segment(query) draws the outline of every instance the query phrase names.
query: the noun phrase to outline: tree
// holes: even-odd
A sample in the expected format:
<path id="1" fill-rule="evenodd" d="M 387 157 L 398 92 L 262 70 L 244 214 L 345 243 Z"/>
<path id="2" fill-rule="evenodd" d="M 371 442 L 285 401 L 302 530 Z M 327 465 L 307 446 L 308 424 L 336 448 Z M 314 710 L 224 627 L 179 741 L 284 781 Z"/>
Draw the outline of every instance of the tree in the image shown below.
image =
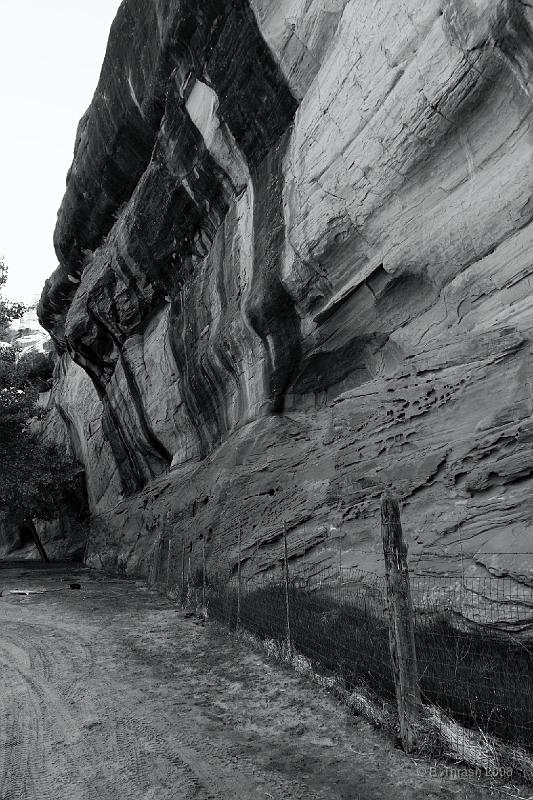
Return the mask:
<path id="1" fill-rule="evenodd" d="M 24 390 L 11 387 L 0 389 L 0 528 L 19 532 L 19 546 L 26 541 L 28 535 L 34 542 L 43 560 L 47 561 L 48 557 L 39 537 L 35 523 L 66 518 L 75 529 L 81 530 L 85 528 L 88 515 L 86 489 L 83 470 L 79 464 L 56 446 L 45 442 L 30 430 L 30 420 L 34 410 L 37 393 L 34 387 L 30 386 Z"/>
<path id="2" fill-rule="evenodd" d="M 46 443 L 30 430 L 30 421 L 35 412 L 35 404 L 39 391 L 51 375 L 52 362 L 50 357 L 37 353 L 27 353 L 17 360 L 14 348 L 4 347 L 0 349 L 0 512 L 4 517 L 33 528 L 33 519 L 48 520 L 54 519 L 65 505 L 71 505 L 74 497 L 83 515 L 85 511 L 83 492 L 82 469 L 76 461 L 53 445 Z M 3 320 L 16 318 L 24 307 L 20 304 L 7 304 L 0 296 L 0 327 Z M 7 271 L 2 260 L 0 266 L 0 286 L 5 284 Z"/>
<path id="3" fill-rule="evenodd" d="M 21 318 L 26 311 L 26 307 L 23 303 L 6 300 L 3 296 L 2 291 L 7 281 L 8 273 L 8 269 L 3 256 L 0 256 L 0 335 L 5 331 L 13 320 Z"/>
<path id="4" fill-rule="evenodd" d="M 30 391 L 4 388 L 0 390 L 0 508 L 5 514 L 25 520 L 36 518 L 47 520 L 53 519 L 67 500 L 67 496 L 78 489 L 80 466 L 55 446 L 44 442 L 29 430 L 29 421 L 34 405 L 35 394 Z"/>
<path id="5" fill-rule="evenodd" d="M 49 382 L 53 376 L 54 362 L 52 354 L 45 354 L 35 351 L 25 353 L 17 359 L 16 349 L 12 347 L 0 348 L 0 388 L 13 389 L 46 391 L 49 387 Z"/>

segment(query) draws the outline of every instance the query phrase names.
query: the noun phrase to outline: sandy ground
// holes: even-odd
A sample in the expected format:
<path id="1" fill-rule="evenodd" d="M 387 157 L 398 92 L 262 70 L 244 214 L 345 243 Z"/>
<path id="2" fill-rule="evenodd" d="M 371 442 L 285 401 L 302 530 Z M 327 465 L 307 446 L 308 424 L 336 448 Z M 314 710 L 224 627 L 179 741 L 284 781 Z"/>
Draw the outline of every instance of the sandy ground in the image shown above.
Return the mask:
<path id="1" fill-rule="evenodd" d="M 342 709 L 334 699 L 296 675 L 232 639 L 216 624 L 201 625 L 137 583 L 112 579 L 68 567 L 42 567 L 0 566 L 0 769 L 0 800 L 189 800 L 337 800 L 417 800 L 421 798 L 476 798 L 517 796 L 515 792 L 495 790 L 488 783 L 431 777 L 429 763 L 413 761 L 394 748 L 392 741 Z M 27 597 L 9 594 L 12 589 L 47 589 L 46 593 Z M 80 592 L 68 588 L 73 580 L 81 584 Z"/>

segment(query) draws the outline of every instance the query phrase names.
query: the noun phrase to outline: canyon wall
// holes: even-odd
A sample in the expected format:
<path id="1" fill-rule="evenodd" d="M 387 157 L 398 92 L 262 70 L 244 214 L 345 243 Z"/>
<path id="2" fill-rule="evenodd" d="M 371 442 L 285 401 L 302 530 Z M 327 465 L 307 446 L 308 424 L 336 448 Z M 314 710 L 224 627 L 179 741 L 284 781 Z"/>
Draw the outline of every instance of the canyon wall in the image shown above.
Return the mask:
<path id="1" fill-rule="evenodd" d="M 100 521 L 90 546 L 90 564 L 146 575 L 163 527 L 197 559 L 203 536 L 210 564 L 235 566 L 239 526 L 247 574 L 266 572 L 278 565 L 285 522 L 290 556 L 311 573 L 337 561 L 340 536 L 343 564 L 383 570 L 378 513 L 381 491 L 391 485 L 400 496 L 413 569 L 443 575 L 510 575 L 517 585 L 533 582 L 533 350 L 533 174 L 532 143 L 533 8 L 516 0 L 124 0 L 115 20 L 95 97 L 80 123 L 54 239 L 59 265 L 44 287 L 38 313 L 61 355 L 45 426 L 47 436 L 69 442 L 85 465 L 92 510 Z"/>

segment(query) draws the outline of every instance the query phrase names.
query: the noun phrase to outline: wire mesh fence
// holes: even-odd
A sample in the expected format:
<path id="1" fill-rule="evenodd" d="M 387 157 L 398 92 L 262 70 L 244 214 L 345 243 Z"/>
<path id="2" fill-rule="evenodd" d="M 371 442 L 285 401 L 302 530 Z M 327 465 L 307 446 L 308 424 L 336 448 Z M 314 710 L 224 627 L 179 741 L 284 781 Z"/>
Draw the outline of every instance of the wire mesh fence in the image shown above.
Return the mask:
<path id="1" fill-rule="evenodd" d="M 291 579 L 288 588 L 283 580 L 267 579 L 242 586 L 240 592 L 235 579 L 225 586 L 210 587 L 208 598 L 210 616 L 233 629 L 240 625 L 261 640 L 273 641 L 306 658 L 317 672 L 338 677 L 348 692 L 364 688 L 371 696 L 394 700 L 394 685 L 389 660 L 382 656 L 388 652 L 388 627 L 383 600 L 383 579 L 368 575 L 365 583 L 343 576 L 337 581 L 329 574 L 320 584 L 310 586 L 296 578 Z"/>
<path id="2" fill-rule="evenodd" d="M 369 703 L 383 708 L 382 724 L 389 724 L 394 715 L 396 692 L 390 649 L 391 622 L 385 578 L 370 572 L 342 566 L 342 556 L 332 566 L 317 568 L 280 554 L 277 567 L 260 574 L 242 569 L 240 533 L 226 565 L 208 570 L 205 541 L 188 545 L 174 539 L 170 530 L 162 533 L 156 543 L 150 582 L 155 588 L 181 601 L 202 607 L 209 616 L 232 629 L 243 628 L 259 640 L 275 644 L 279 650 L 306 660 L 313 672 L 334 678 L 347 694 L 360 699 L 354 706 L 362 712 Z M 446 744 L 443 753 L 491 770 L 504 759 L 523 778 L 533 781 L 533 583 L 527 584 L 496 577 L 451 579 L 432 575 L 412 575 L 410 579 L 420 688 L 423 704 Z"/>
<path id="3" fill-rule="evenodd" d="M 410 578 L 414 601 L 416 649 L 423 701 L 441 709 L 463 727 L 533 751 L 533 638 L 530 633 L 533 614 L 533 587 L 497 577 L 463 578 L 451 584 L 443 577 L 414 575 Z M 456 741 L 465 735 L 460 727 L 454 733 Z"/>

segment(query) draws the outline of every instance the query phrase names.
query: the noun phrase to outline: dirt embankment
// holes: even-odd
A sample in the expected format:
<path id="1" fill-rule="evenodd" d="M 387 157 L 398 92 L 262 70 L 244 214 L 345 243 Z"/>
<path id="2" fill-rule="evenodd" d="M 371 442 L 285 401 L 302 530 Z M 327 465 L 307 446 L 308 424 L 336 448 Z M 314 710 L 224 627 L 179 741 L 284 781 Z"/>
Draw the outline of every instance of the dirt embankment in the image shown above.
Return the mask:
<path id="1" fill-rule="evenodd" d="M 227 637 L 219 627 L 201 625 L 179 613 L 170 604 L 135 583 L 109 579 L 68 568 L 31 569 L 26 565 L 0 569 L 0 744 L 0 800 L 190 800 L 376 800 L 469 799 L 516 796 L 473 781 L 431 775 L 430 763 L 411 761 L 365 722 L 349 716 L 335 701 L 301 679 Z M 47 589 L 45 593 L 27 596 L 9 594 L 12 589 Z M 68 589 L 73 580 L 81 584 L 81 591 Z"/>

